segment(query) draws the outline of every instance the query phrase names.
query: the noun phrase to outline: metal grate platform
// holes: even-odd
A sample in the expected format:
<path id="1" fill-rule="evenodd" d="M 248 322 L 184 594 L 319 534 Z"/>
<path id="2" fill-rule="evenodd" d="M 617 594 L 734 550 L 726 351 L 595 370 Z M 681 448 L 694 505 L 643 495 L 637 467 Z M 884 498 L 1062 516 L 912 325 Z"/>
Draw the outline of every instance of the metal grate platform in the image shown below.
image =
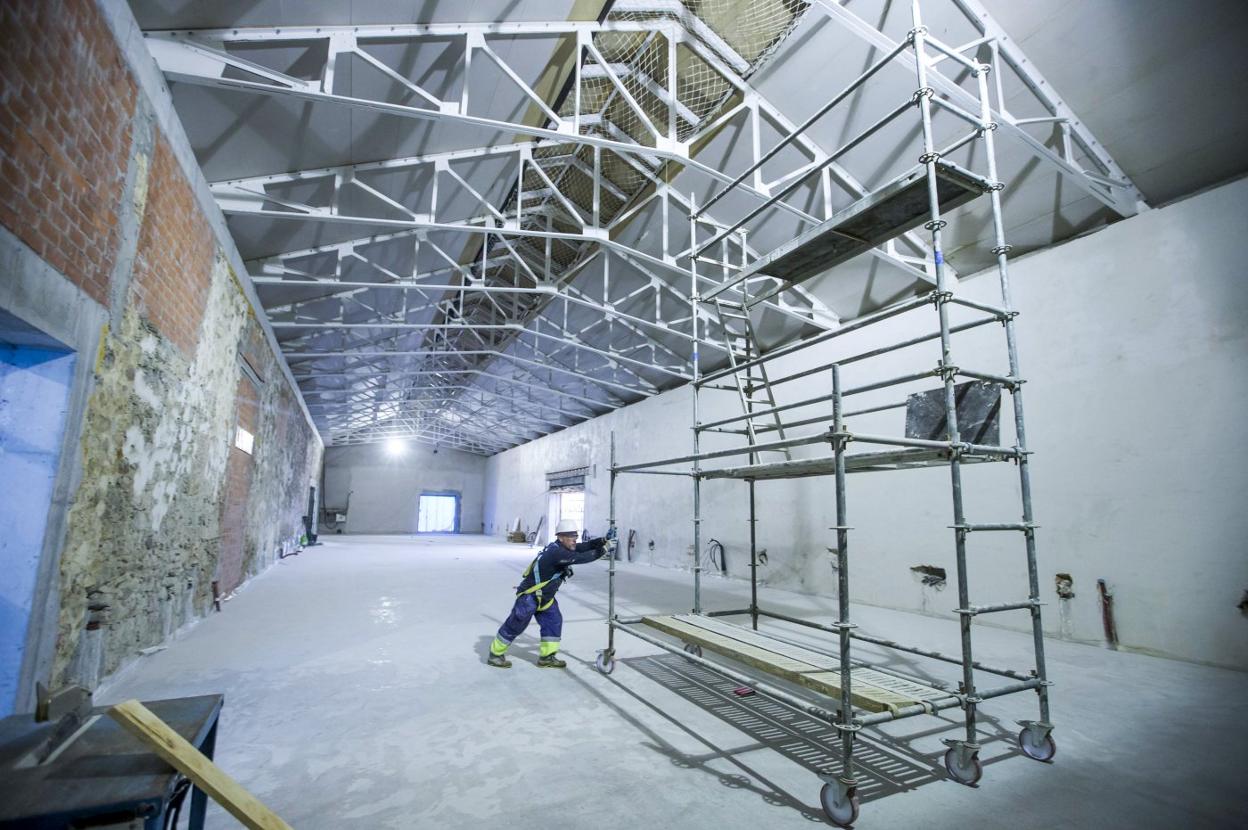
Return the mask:
<path id="1" fill-rule="evenodd" d="M 890 240 L 920 225 L 931 216 L 926 165 L 919 165 L 840 211 L 821 223 L 755 261 L 733 277 L 733 284 L 756 274 L 765 274 L 785 281 L 786 286 L 795 285 Z M 944 160 L 936 163 L 938 197 L 942 211 L 947 212 L 974 199 L 991 189 L 991 182 Z"/>

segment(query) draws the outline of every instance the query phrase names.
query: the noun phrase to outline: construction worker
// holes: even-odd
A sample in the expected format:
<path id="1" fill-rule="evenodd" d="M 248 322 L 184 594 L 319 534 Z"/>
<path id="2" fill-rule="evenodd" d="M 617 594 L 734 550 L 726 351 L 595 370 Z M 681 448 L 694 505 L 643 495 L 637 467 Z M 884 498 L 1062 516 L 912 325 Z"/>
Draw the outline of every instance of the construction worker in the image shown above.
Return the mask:
<path id="1" fill-rule="evenodd" d="M 556 540 L 545 547 L 526 568 L 521 582 L 516 588 L 516 599 L 510 614 L 499 629 L 490 647 L 487 665 L 507 669 L 512 665 L 504 654 L 515 638 L 521 634 L 535 615 L 540 627 L 539 668 L 565 668 L 567 663 L 557 657 L 562 627 L 562 618 L 555 596 L 560 584 L 572 575 L 571 566 L 595 561 L 614 549 L 614 540 L 599 538 L 578 544 L 576 523 L 562 519 L 555 528 Z"/>

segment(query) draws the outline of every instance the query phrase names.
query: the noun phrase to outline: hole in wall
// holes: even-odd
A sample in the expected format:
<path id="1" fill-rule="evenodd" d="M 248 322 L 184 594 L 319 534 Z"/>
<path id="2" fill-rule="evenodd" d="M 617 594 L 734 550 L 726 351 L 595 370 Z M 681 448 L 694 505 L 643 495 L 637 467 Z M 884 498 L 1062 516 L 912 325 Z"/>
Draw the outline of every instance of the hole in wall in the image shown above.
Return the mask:
<path id="1" fill-rule="evenodd" d="M 1072 599 L 1075 595 L 1073 588 L 1073 577 L 1067 573 L 1057 573 L 1055 576 L 1055 586 L 1058 597 L 1062 599 Z"/>
<path id="2" fill-rule="evenodd" d="M 912 574 L 924 585 L 938 589 L 943 589 L 946 585 L 946 570 L 940 567 L 929 565 L 917 565 L 911 567 Z"/>
<path id="3" fill-rule="evenodd" d="M 1241 599 L 1237 606 L 1242 614 L 1248 617 L 1248 590 L 1245 590 Z"/>

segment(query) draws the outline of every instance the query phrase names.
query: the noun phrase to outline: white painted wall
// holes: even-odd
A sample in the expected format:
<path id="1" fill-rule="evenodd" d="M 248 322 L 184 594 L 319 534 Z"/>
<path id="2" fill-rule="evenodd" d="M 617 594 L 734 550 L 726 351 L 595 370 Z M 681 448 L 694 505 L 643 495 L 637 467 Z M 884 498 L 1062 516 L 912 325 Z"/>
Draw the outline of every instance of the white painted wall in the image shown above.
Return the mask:
<path id="1" fill-rule="evenodd" d="M 1236 608 L 1248 584 L 1248 467 L 1242 428 L 1248 393 L 1243 382 L 1248 348 L 1248 278 L 1240 248 L 1248 207 L 1248 180 L 1241 180 L 1011 263 L 1015 294 L 1032 463 L 1046 627 L 1052 635 L 1091 642 L 1103 640 L 1095 580 L 1105 578 L 1115 595 L 1118 633 L 1124 647 L 1248 670 L 1248 618 Z M 948 469 L 851 476 L 849 492 L 851 583 L 855 601 L 948 616 L 957 603 L 954 587 L 939 592 L 921 585 L 909 569 L 919 563 L 954 569 Z M 586 524 L 606 527 L 610 431 L 615 431 L 621 463 L 689 452 L 690 391 L 683 387 L 492 457 L 486 469 L 485 524 L 496 535 L 515 514 L 533 522 L 544 509 L 544 472 L 584 464 L 598 465 L 587 483 Z M 835 584 L 828 547 L 834 540 L 830 478 L 759 483 L 759 543 L 770 553 L 764 579 L 769 584 L 833 596 Z M 640 560 L 666 566 L 690 567 L 691 487 L 686 478 L 624 475 L 616 493 L 621 531 L 638 530 Z M 977 604 L 1023 599 L 1027 591 L 1022 541 L 1013 534 L 978 534 L 970 536 L 971 598 Z M 725 543 L 730 573 L 744 578 L 748 564 L 747 489 L 741 482 L 709 482 L 703 487 L 704 533 Z M 1013 465 L 993 464 L 965 470 L 966 514 L 972 522 L 1018 521 L 1018 475 Z M 935 314 L 925 309 L 852 335 L 776 366 L 786 372 L 933 330 Z M 1004 374 L 1007 368 L 1001 327 L 994 324 L 955 338 L 953 360 L 963 367 Z M 935 366 L 939 350 L 930 344 L 845 370 L 846 386 Z M 849 428 L 859 432 L 902 434 L 902 410 L 852 419 Z M 995 271 L 964 279 L 960 295 L 1000 303 Z M 704 394 L 703 421 L 739 411 L 731 394 Z M 1073 575 L 1075 598 L 1061 602 L 1054 593 L 1054 574 Z M 901 399 L 897 390 L 855 398 L 851 409 Z M 805 398 L 831 385 L 822 373 L 792 392 Z M 1023 628 L 1026 617 L 995 615 L 991 623 Z M 937 385 L 927 381 L 900 390 L 907 393 Z M 1005 424 L 1001 441 L 1011 444 L 1014 432 Z"/>
<path id="2" fill-rule="evenodd" d="M 482 493 L 486 458 L 481 456 L 443 448 L 435 452 L 428 446 L 410 443 L 401 458 L 388 455 L 383 444 L 372 444 L 327 448 L 325 457 L 324 504 L 331 508 L 340 508 L 346 504 L 347 493 L 352 492 L 345 533 L 415 533 L 417 528 L 419 494 L 423 492 L 458 492 L 461 496 L 461 533 L 479 533 L 482 529 Z M 333 532 L 322 526 L 322 533 Z"/>

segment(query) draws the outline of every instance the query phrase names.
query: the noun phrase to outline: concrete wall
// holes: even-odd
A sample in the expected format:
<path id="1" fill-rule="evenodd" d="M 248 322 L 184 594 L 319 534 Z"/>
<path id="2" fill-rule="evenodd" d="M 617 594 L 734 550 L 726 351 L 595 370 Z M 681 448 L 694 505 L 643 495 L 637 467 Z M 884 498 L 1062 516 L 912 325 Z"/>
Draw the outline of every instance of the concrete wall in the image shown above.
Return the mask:
<path id="1" fill-rule="evenodd" d="M 483 490 L 486 459 L 478 455 L 447 449 L 435 450 L 431 447 L 410 442 L 402 456 L 390 456 L 384 444 L 373 444 L 327 448 L 325 454 L 324 503 L 327 508 L 340 509 L 347 503 L 347 494 L 351 492 L 348 519 L 343 529 L 345 533 L 416 533 L 418 498 L 422 492 L 454 492 L 460 494 L 460 533 L 482 533 Z M 333 532 L 332 528 L 322 527 L 321 532 Z"/>
<path id="2" fill-rule="evenodd" d="M 0 3 L 0 307 L 78 353 L 52 503 L 48 513 L 17 703 L 28 708 L 34 681 L 89 685 L 210 608 L 214 580 L 228 591 L 272 561 L 278 549 L 299 537 L 309 486 L 317 481 L 322 448 L 271 334 L 262 324 L 244 267 L 173 110 L 168 92 L 125 2 Z M 253 454 L 240 458 L 232 440 L 241 421 L 257 436 Z M 230 466 L 246 470 L 248 486 L 240 491 L 225 487 Z M 5 472 L 4 488 L 24 486 Z M 253 386 L 240 396 L 242 378 Z"/>
<path id="3" fill-rule="evenodd" d="M 1248 670 L 1248 617 L 1237 608 L 1248 586 L 1248 513 L 1241 507 L 1248 483 L 1241 424 L 1248 391 L 1240 381 L 1248 354 L 1248 281 L 1238 244 L 1248 207 L 1248 181 L 1241 180 L 1012 263 L 1030 445 L 1046 625 L 1051 636 L 1102 643 L 1096 580 L 1106 579 L 1115 596 L 1118 635 L 1124 647 Z M 947 467 L 850 477 L 849 514 L 853 597 L 856 601 L 947 616 L 957 604 L 956 590 L 925 587 L 910 568 L 933 564 L 954 574 L 949 478 Z M 606 524 L 610 432 L 614 429 L 622 463 L 689 452 L 690 394 L 683 387 L 493 457 L 487 466 L 485 523 L 494 534 L 515 514 L 535 519 L 545 509 L 544 472 L 582 464 L 598 465 L 587 486 L 587 524 Z M 828 527 L 834 524 L 830 478 L 758 483 L 760 544 L 770 555 L 761 573 L 768 584 L 832 596 L 836 590 Z M 677 568 L 691 566 L 691 487 L 685 478 L 624 475 L 616 495 L 621 530 L 637 529 L 639 559 Z M 981 604 L 1025 598 L 1026 580 L 1022 543 L 1012 534 L 984 534 L 970 536 L 971 598 Z M 749 563 L 745 483 L 711 481 L 703 486 L 704 536 L 724 542 L 731 576 L 744 577 Z M 774 376 L 934 330 L 935 314 L 925 309 L 775 363 Z M 965 469 L 966 514 L 975 523 L 1019 520 L 1018 481 L 1013 465 L 994 464 Z M 935 366 L 939 354 L 935 345 L 928 344 L 845 368 L 846 387 Z M 1001 327 L 995 324 L 956 337 L 953 362 L 965 368 L 1007 374 Z M 903 434 L 902 409 L 851 419 L 856 432 Z M 994 272 L 964 279 L 959 293 L 986 302 L 1001 302 Z M 705 393 L 702 421 L 740 411 L 729 393 Z M 864 394 L 850 408 L 863 408 L 904 398 L 897 392 Z M 830 382 L 822 372 L 788 393 L 808 397 Z M 1072 575 L 1074 598 L 1059 600 L 1054 587 L 1058 572 Z M 996 615 L 983 624 L 1026 625 L 1021 616 Z M 899 389 L 908 393 L 936 386 L 930 380 Z M 1015 440 L 1008 422 L 1002 429 L 1003 444 Z M 970 317 L 954 308 L 954 323 Z"/>

